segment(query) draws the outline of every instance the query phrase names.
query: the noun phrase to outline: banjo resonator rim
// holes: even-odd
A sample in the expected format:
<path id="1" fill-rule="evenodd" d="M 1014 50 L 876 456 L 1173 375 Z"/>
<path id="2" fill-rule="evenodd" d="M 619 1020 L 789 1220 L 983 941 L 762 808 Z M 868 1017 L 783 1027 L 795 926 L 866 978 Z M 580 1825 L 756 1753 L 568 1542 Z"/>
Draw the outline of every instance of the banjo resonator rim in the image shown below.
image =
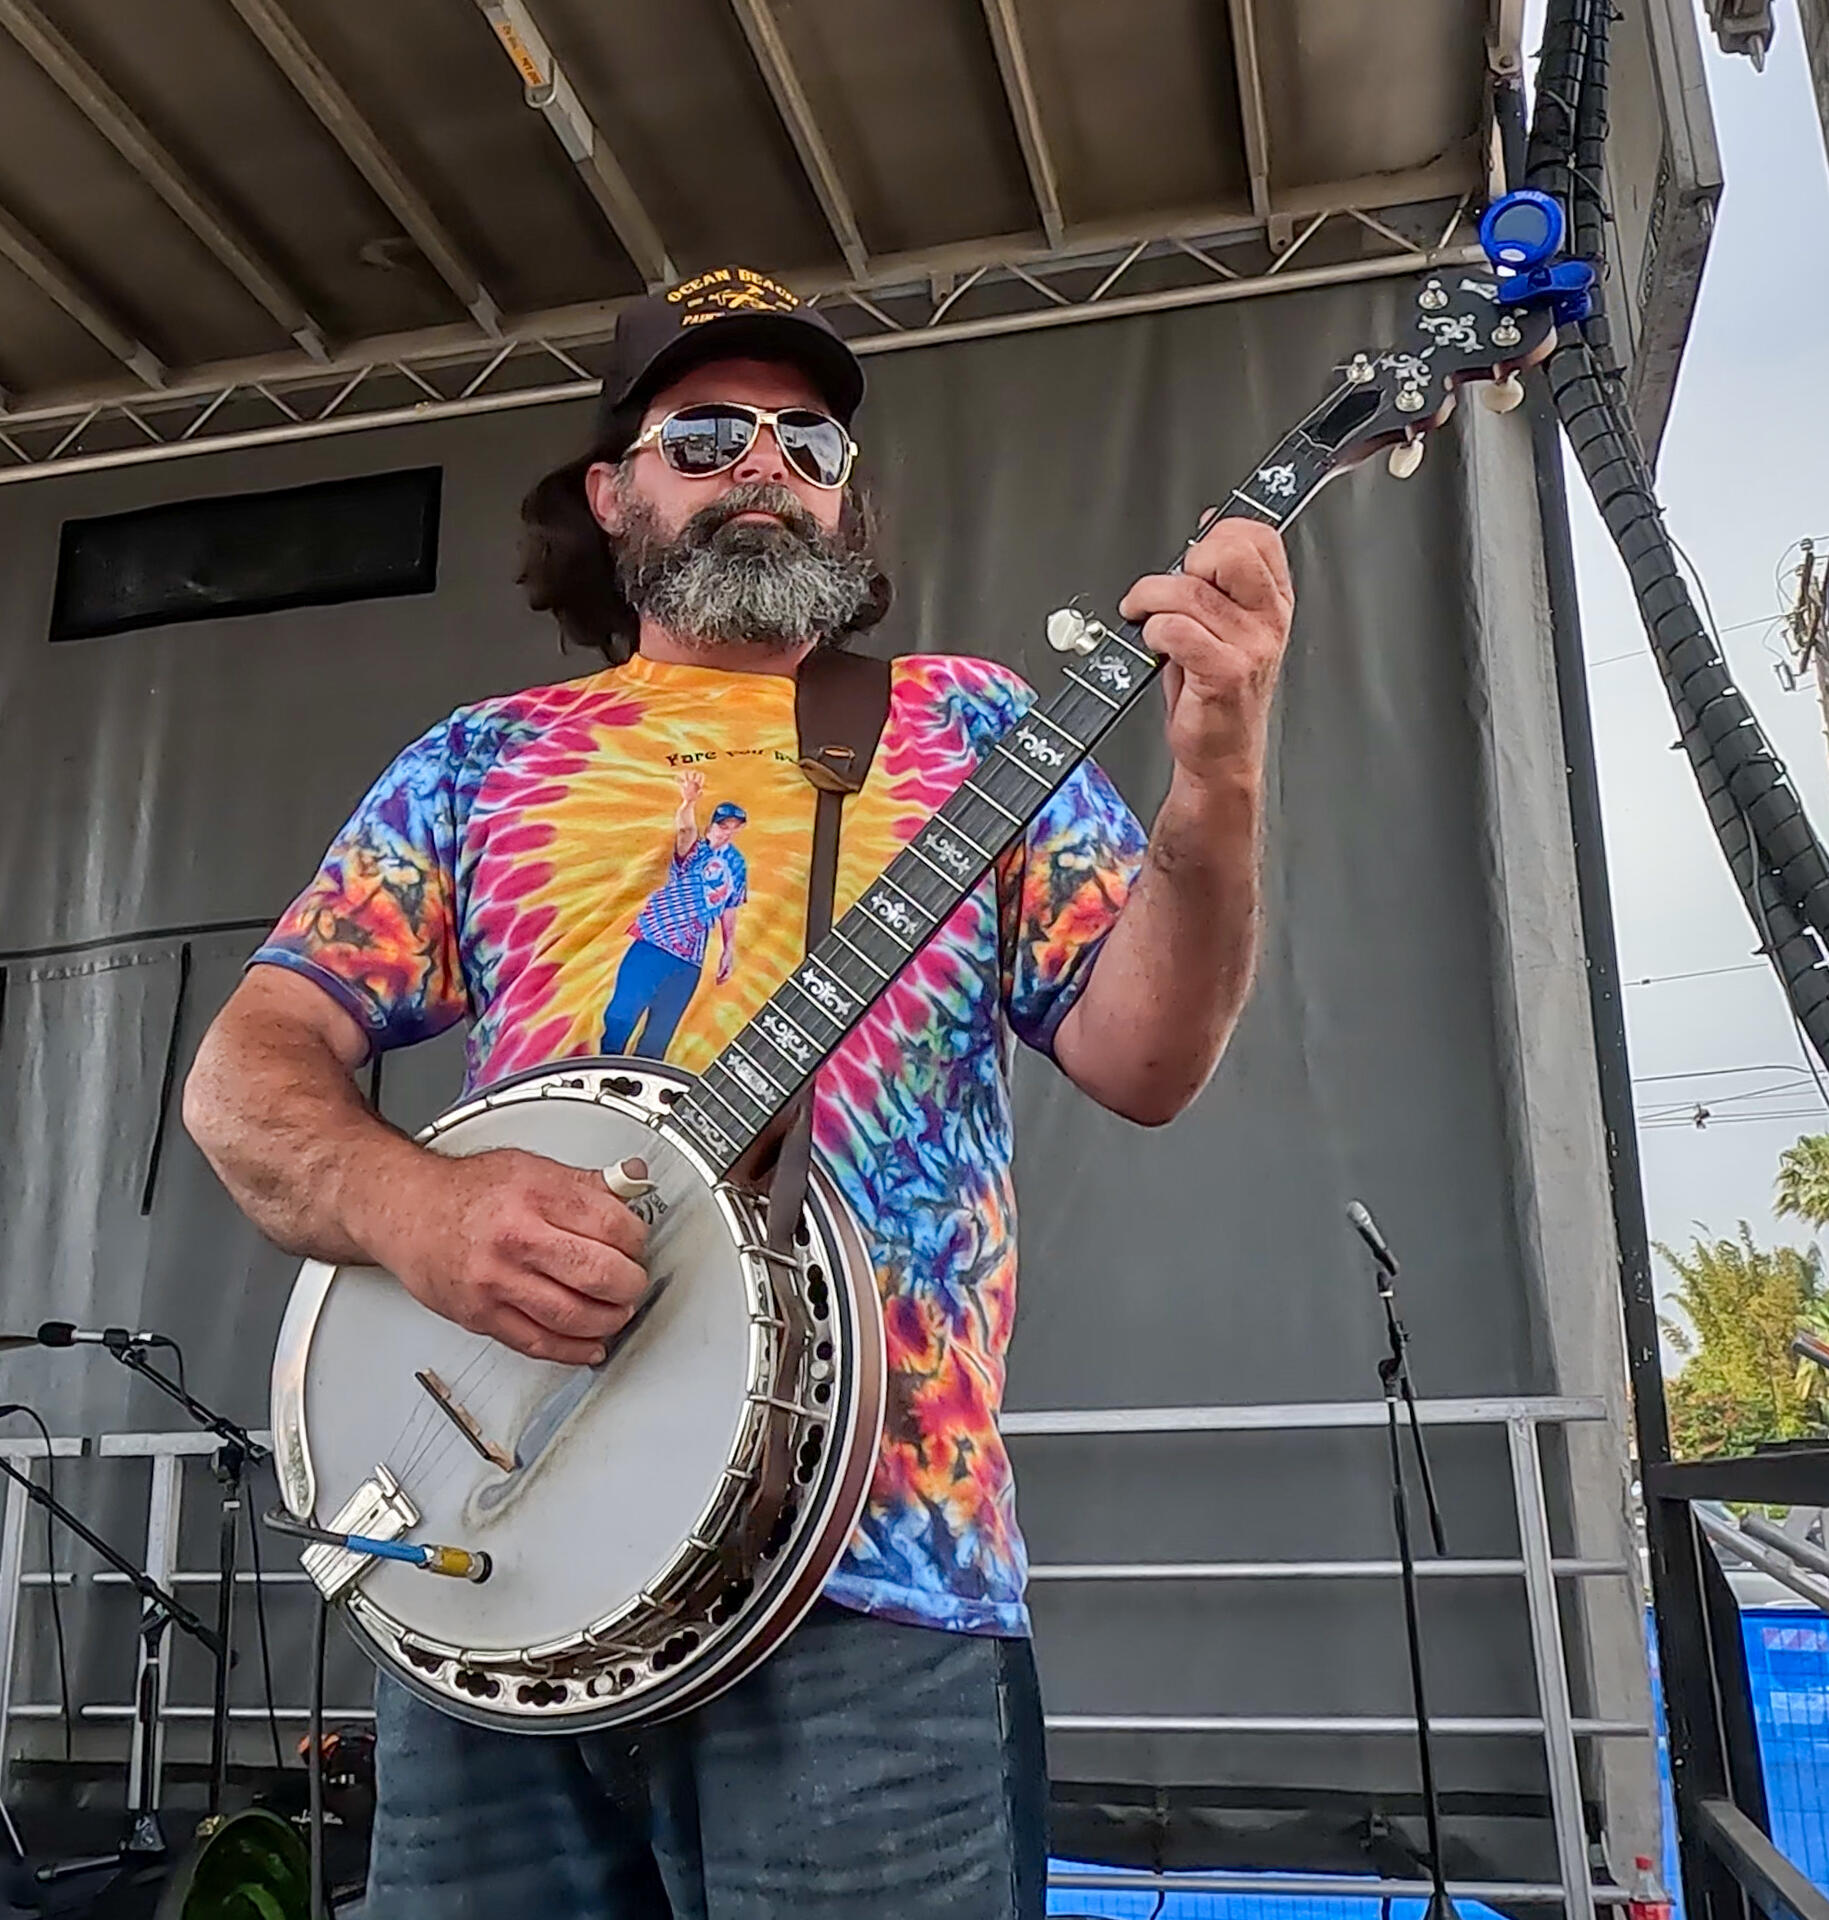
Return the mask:
<path id="1" fill-rule="evenodd" d="M 748 1298 L 749 1377 L 732 1452 L 704 1507 L 673 1553 L 624 1604 L 559 1637 L 522 1647 L 465 1646 L 412 1627 L 363 1590 L 360 1563 L 345 1569 L 337 1590 L 348 1626 L 368 1657 L 412 1692 L 461 1719 L 526 1732 L 583 1732 L 685 1713 L 740 1679 L 772 1651 L 813 1604 L 855 1527 L 875 1466 L 883 1419 L 883 1334 L 875 1284 L 858 1230 L 836 1186 L 816 1162 L 792 1258 L 766 1248 L 764 1197 L 720 1179 L 689 1140 L 666 1126 L 668 1110 L 692 1085 L 691 1077 L 659 1062 L 617 1060 L 561 1063 L 504 1081 L 453 1106 L 416 1137 L 433 1150 L 476 1117 L 558 1099 L 605 1106 L 652 1129 L 691 1164 L 723 1220 Z M 338 1270 L 307 1262 L 287 1311 L 274 1371 L 274 1429 L 286 1505 L 309 1520 L 318 1489 L 305 1422 L 309 1346 Z"/>

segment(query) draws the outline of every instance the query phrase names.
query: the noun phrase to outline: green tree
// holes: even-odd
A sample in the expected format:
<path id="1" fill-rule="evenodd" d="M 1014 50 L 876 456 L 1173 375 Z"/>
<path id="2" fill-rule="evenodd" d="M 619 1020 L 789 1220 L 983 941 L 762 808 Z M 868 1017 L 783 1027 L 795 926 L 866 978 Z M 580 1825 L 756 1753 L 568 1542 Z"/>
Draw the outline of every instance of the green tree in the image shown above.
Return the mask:
<path id="1" fill-rule="evenodd" d="M 1775 1186 L 1775 1210 L 1779 1216 L 1801 1219 L 1818 1231 L 1829 1225 L 1829 1135 L 1802 1136 L 1781 1154 Z"/>
<path id="2" fill-rule="evenodd" d="M 1762 1442 L 1800 1437 L 1820 1431 L 1821 1391 L 1817 1381 L 1800 1372 L 1789 1349 L 1798 1325 L 1817 1322 L 1826 1305 L 1821 1257 L 1815 1249 L 1759 1248 L 1743 1221 L 1737 1239 L 1694 1240 L 1685 1254 L 1658 1243 L 1658 1251 L 1678 1278 L 1674 1298 L 1683 1318 L 1660 1317 L 1660 1327 L 1685 1364 L 1666 1388 L 1674 1453 L 1681 1457 L 1745 1452 Z"/>

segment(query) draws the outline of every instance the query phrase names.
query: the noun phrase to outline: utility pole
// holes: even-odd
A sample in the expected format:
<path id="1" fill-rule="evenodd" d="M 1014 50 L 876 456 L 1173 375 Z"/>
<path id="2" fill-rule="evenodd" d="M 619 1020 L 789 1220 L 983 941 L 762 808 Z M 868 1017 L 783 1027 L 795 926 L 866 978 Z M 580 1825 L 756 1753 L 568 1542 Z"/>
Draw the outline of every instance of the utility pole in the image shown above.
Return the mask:
<path id="1" fill-rule="evenodd" d="M 1795 655 L 1795 673 L 1800 676 L 1810 672 L 1814 677 L 1823 716 L 1825 739 L 1829 743 L 1829 659 L 1829 631 L 1825 625 L 1825 609 L 1829 602 L 1829 556 L 1818 556 L 1812 539 L 1801 541 L 1802 556 L 1798 572 L 1796 601 L 1785 617 L 1790 642 Z"/>

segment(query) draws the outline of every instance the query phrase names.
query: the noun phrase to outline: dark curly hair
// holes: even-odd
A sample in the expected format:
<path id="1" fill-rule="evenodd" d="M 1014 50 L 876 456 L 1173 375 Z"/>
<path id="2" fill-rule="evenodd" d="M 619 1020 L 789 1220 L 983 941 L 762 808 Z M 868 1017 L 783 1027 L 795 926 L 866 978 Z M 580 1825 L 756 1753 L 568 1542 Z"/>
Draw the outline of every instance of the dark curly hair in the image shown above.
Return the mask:
<path id="1" fill-rule="evenodd" d="M 585 489 L 585 474 L 594 463 L 620 464 L 634 435 L 634 426 L 619 423 L 586 454 L 544 476 L 521 501 L 522 532 L 518 578 L 533 611 L 552 613 L 566 644 L 601 652 L 612 666 L 623 663 L 635 651 L 640 629 L 639 614 L 619 586 L 613 542 L 591 512 Z M 848 625 L 821 644 L 840 646 L 881 622 L 892 604 L 893 586 L 879 567 L 873 572 L 868 599 Z M 870 502 L 854 481 L 846 487 L 840 523 L 868 550 L 874 546 L 876 526 Z"/>

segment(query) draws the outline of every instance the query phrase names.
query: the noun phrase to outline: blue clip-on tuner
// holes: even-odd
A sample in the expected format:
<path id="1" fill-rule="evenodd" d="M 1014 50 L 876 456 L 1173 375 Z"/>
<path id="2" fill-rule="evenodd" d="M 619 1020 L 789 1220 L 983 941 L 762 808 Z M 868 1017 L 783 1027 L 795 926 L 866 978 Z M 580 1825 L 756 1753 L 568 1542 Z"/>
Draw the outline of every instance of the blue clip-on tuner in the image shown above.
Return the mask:
<path id="1" fill-rule="evenodd" d="M 1479 241 L 1500 281 L 1500 295 L 1507 306 L 1549 305 L 1558 326 L 1579 324 L 1591 314 L 1596 273 L 1590 261 L 1558 258 L 1566 236 L 1566 219 L 1559 201 L 1541 191 L 1527 188 L 1511 191 L 1493 202 L 1480 221 Z"/>

